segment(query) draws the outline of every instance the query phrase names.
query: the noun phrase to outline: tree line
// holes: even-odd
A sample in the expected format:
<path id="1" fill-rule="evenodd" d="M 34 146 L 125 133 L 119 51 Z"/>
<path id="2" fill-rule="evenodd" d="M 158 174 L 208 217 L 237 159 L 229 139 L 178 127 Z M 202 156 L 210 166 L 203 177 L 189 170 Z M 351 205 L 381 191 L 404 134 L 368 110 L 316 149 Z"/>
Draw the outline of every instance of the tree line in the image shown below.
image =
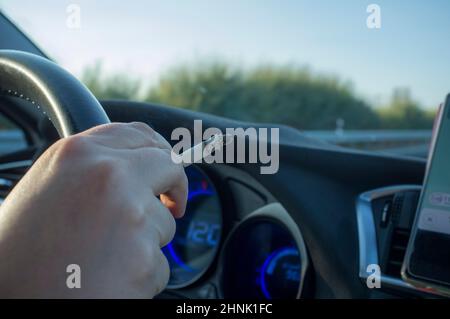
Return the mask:
<path id="1" fill-rule="evenodd" d="M 144 87 L 142 80 L 126 74 L 105 74 L 100 63 L 87 67 L 80 78 L 99 99 L 119 99 L 138 100 L 169 105 L 246 121 L 280 123 L 304 130 L 335 130 L 337 125 L 349 129 L 431 129 L 435 111 L 424 108 L 415 101 L 407 89 L 395 89 L 389 102 L 385 105 L 372 105 L 355 94 L 351 83 L 343 81 L 335 76 L 315 73 L 306 67 L 289 66 L 263 65 L 247 69 L 239 68 L 223 61 L 189 65 L 177 65 L 162 73 L 157 83 L 149 87 Z"/>

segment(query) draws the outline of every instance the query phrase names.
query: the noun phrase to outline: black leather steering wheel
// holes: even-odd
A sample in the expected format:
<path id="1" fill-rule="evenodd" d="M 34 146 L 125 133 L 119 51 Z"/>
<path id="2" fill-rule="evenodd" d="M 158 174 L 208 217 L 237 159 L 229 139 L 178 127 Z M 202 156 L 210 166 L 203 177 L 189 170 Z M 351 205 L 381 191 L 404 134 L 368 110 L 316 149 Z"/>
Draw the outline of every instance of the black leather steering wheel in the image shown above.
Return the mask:
<path id="1" fill-rule="evenodd" d="M 42 111 L 53 123 L 61 137 L 66 137 L 85 130 L 94 126 L 111 122 L 98 101 L 86 86 L 85 86 L 71 74 L 52 62 L 39 56 L 24 52 L 9 50 L 0 50 L 0 94 L 16 96 L 29 101 Z"/>

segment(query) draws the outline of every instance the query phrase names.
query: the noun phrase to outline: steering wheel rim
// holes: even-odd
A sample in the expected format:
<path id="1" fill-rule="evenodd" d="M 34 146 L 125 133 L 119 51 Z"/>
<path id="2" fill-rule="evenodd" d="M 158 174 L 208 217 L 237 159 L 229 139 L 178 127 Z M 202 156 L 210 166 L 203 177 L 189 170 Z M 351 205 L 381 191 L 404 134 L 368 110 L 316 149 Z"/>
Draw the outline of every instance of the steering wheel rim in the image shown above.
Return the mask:
<path id="1" fill-rule="evenodd" d="M 66 137 L 83 131 L 97 125 L 109 123 L 109 119 L 103 108 L 93 94 L 81 82 L 68 72 L 53 62 L 40 56 L 20 51 L 8 50 L 0 50 L 0 94 L 15 96 L 29 101 L 45 114 L 53 124 L 61 137 Z"/>

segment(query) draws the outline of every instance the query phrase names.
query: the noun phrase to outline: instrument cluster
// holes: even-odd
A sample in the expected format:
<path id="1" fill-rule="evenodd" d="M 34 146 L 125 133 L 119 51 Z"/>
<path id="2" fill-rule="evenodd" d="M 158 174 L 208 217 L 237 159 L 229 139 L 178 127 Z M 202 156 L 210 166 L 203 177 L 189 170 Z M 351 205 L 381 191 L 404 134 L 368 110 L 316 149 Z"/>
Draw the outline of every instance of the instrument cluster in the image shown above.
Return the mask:
<path id="1" fill-rule="evenodd" d="M 213 284 L 217 289 L 217 297 L 232 298 L 283 299 L 301 297 L 304 278 L 308 264 L 306 249 L 300 232 L 295 223 L 281 205 L 276 203 L 265 205 L 242 219 L 226 225 L 225 221 L 230 221 L 224 214 L 223 197 L 217 190 L 211 178 L 198 166 L 192 165 L 186 168 L 189 183 L 189 191 L 187 209 L 184 217 L 176 221 L 177 227 L 175 238 L 162 249 L 168 260 L 171 271 L 168 287 L 170 291 L 182 291 L 193 287 L 200 287 L 204 284 Z"/>

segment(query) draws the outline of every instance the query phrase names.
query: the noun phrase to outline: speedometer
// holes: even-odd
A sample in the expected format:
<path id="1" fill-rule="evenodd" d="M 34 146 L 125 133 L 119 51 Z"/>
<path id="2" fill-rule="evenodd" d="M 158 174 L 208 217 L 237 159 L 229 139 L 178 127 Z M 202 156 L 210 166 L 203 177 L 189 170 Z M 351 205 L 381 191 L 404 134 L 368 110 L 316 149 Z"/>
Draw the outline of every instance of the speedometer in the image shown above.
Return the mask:
<path id="1" fill-rule="evenodd" d="M 177 221 L 177 229 L 174 238 L 167 246 L 162 249 L 169 262 L 171 273 L 168 285 L 169 288 L 178 288 L 183 287 L 191 283 L 200 277 L 208 268 L 212 262 L 217 252 L 222 230 L 222 215 L 220 201 L 216 190 L 211 181 L 205 173 L 197 167 L 192 165 L 186 168 L 186 172 L 189 182 L 189 188 L 188 201 L 185 216 Z"/>

